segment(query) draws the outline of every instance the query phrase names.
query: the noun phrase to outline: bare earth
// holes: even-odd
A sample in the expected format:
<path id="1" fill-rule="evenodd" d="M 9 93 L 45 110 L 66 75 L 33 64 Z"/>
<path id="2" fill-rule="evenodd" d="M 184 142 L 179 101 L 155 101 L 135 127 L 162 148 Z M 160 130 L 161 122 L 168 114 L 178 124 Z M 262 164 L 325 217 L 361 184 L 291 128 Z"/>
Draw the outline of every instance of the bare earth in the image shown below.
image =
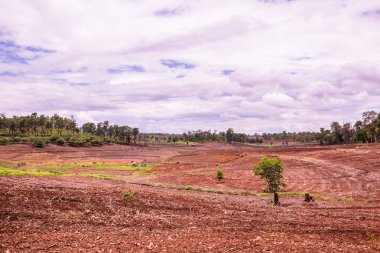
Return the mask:
<path id="1" fill-rule="evenodd" d="M 0 146 L 0 161 L 26 162 L 26 164 L 53 164 L 95 162 L 110 162 L 124 164 L 144 161 L 148 164 L 161 164 L 148 172 L 136 175 L 127 170 L 78 168 L 68 176 L 0 176 L 0 252 L 380 252 L 380 145 L 310 146 L 279 148 L 264 148 L 245 146 L 235 146 L 217 143 L 206 143 L 194 146 L 168 145 L 138 147 L 113 145 L 85 148 L 62 147 L 50 145 L 42 149 L 36 149 L 26 145 Z M 310 192 L 319 196 L 314 203 L 304 204 L 302 196 L 280 196 L 282 207 L 274 207 L 271 201 L 273 197 L 260 194 L 266 186 L 251 171 L 261 156 L 279 156 L 284 162 L 284 177 L 288 192 Z M 112 175 L 118 180 L 90 178 L 78 175 L 85 172 Z M 183 186 L 191 186 L 225 193 L 205 192 L 175 189 Z M 123 196 L 130 188 L 136 191 L 134 201 L 124 201 Z M 222 167 L 225 178 L 220 184 L 215 179 L 218 164 Z M 233 195 L 227 193 L 248 191 L 255 196 Z"/>

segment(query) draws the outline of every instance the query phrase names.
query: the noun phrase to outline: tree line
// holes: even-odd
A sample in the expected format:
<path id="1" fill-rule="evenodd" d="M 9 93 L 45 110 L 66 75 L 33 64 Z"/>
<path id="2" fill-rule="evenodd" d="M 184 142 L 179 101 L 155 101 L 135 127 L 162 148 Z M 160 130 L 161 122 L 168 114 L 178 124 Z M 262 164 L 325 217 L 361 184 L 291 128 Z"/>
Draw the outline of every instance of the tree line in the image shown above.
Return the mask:
<path id="1" fill-rule="evenodd" d="M 236 143 L 267 144 L 268 145 L 281 142 L 280 143 L 284 142 L 285 145 L 287 142 L 308 143 L 316 143 L 319 132 L 288 132 L 284 131 L 280 133 L 265 133 L 261 134 L 255 133 L 254 135 L 244 134 L 246 133 L 235 132 L 231 127 L 225 131 L 209 130 L 205 131 L 201 130 L 192 131 L 188 131 L 181 134 L 149 133 L 145 133 L 143 134 L 145 142 L 154 143 L 158 143 L 197 142 L 217 141 L 221 142 Z"/>
<path id="2" fill-rule="evenodd" d="M 291 142 L 304 144 L 317 143 L 321 144 L 372 143 L 380 141 L 380 114 L 374 111 L 367 111 L 362 114 L 362 119 L 355 122 L 355 124 L 347 123 L 340 124 L 339 122 L 335 121 L 330 124 L 330 129 L 320 128 L 320 132 L 296 132 L 264 133 L 260 134 L 256 133 L 252 135 L 236 132 L 231 127 L 225 131 L 209 130 L 205 131 L 201 130 L 189 131 L 179 134 L 153 133 L 140 133 L 138 128 L 134 128 L 124 125 L 110 124 L 109 121 L 97 122 L 99 123 L 89 122 L 85 123 L 81 126 L 78 125 L 74 117 L 63 117 L 57 114 L 51 116 L 39 115 L 33 112 L 31 115 L 7 117 L 3 114 L 0 114 L 0 144 L 18 142 L 23 140 L 28 141 L 28 138 L 43 137 L 47 140 L 54 142 L 64 143 L 65 141 L 74 146 L 84 146 L 90 144 L 99 145 L 105 143 L 117 143 L 121 144 L 142 143 L 173 143 L 182 142 L 186 143 L 197 142 L 216 141 L 232 143 L 244 143 L 273 145 L 278 144 L 287 145 Z"/>
<path id="3" fill-rule="evenodd" d="M 367 111 L 362 114 L 362 119 L 356 121 L 353 125 L 349 122 L 341 124 L 335 121 L 330 124 L 330 130 L 326 130 L 322 127 L 318 135 L 318 141 L 322 144 L 335 144 L 366 143 L 374 143 L 380 141 L 380 113 L 373 111 Z"/>
<path id="4" fill-rule="evenodd" d="M 68 118 L 55 114 L 52 116 L 39 115 L 36 113 L 32 113 L 32 115 L 7 117 L 3 114 L 0 114 L 0 129 L 1 143 L 10 142 L 10 143 L 27 141 L 31 138 L 35 139 L 39 137 L 46 141 L 49 140 L 54 142 L 61 138 L 74 146 L 82 146 L 88 144 L 102 144 L 106 142 L 124 143 L 129 144 L 133 141 L 135 144 L 139 133 L 139 129 L 130 127 L 126 125 L 121 125 L 111 124 L 107 121 L 96 123 L 88 122 L 79 127 L 73 115 Z"/>

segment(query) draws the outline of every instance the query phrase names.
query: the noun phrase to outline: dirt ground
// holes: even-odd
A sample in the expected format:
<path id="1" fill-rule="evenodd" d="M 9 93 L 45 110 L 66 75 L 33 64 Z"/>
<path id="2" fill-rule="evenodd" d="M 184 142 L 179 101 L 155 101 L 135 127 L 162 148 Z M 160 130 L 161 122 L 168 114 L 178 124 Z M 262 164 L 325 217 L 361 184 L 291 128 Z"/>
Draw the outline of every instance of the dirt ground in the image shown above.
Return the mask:
<path id="1" fill-rule="evenodd" d="M 193 146 L 171 145 L 160 145 L 140 147 L 112 145 L 84 148 L 62 147 L 51 145 L 39 150 L 26 145 L 0 146 L 0 162 L 21 162 L 32 165 L 96 162 L 123 164 L 137 163 L 159 164 L 146 173 L 134 174 L 126 170 L 107 168 L 74 168 L 65 176 L 0 176 L 0 252 L 380 252 L 380 145 L 310 146 L 275 148 L 266 148 L 215 143 L 206 143 Z M 272 196 L 261 194 L 265 186 L 253 173 L 252 168 L 262 156 L 276 156 L 282 159 L 284 167 L 284 180 L 287 185 L 286 191 L 294 193 L 279 198 L 283 206 L 273 207 Z M 307 191 L 317 197 L 314 203 L 306 204 L 298 194 Z M 95 173 L 116 176 L 112 179 L 100 179 L 81 176 L 81 173 Z M 218 165 L 222 168 L 225 177 L 222 183 L 215 180 Z M 123 197 L 132 190 L 134 198 L 129 201 Z M 230 195 L 247 191 L 250 195 Z M 180 190 L 184 186 L 191 190 Z"/>

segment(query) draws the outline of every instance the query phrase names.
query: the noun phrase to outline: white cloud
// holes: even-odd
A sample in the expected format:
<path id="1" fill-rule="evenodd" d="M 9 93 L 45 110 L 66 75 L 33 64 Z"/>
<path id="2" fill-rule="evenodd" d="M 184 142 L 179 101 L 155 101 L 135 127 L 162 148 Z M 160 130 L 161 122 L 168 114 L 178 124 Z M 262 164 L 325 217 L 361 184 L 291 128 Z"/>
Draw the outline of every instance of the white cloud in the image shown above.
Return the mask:
<path id="1" fill-rule="evenodd" d="M 276 92 L 272 92 L 274 93 L 269 93 L 265 94 L 262 98 L 262 101 L 267 104 L 270 105 L 278 107 L 291 107 L 295 105 L 296 101 L 291 97 L 285 94 Z"/>
<path id="2" fill-rule="evenodd" d="M 0 41 L 10 41 L 23 48 L 18 48 L 17 55 L 10 52 L 5 45 L 0 45 L 0 88 L 3 98 L 0 111 L 18 114 L 34 112 L 74 114 L 81 123 L 88 120 L 107 120 L 137 126 L 144 131 L 181 131 L 200 128 L 224 130 L 229 127 L 252 133 L 257 131 L 316 130 L 334 120 L 347 121 L 359 118 L 361 111 L 369 109 L 380 110 L 380 56 L 377 52 L 380 39 L 378 28 L 380 19 L 374 10 L 380 9 L 380 1 L 367 0 L 295 1 L 253 1 L 249 0 L 227 1 L 160 1 L 140 0 L 82 1 L 0 0 Z M 162 65 L 161 59 L 170 59 L 189 64 L 195 64 L 195 68 L 172 68 Z M 142 66 L 145 72 L 126 71 L 118 74 L 111 74 L 107 71 L 121 66 Z M 45 53 L 24 49 L 28 46 L 57 51 L 54 53 Z M 228 76 L 221 75 L 225 69 L 236 70 Z M 30 59 L 26 65 L 16 61 L 21 58 Z"/>

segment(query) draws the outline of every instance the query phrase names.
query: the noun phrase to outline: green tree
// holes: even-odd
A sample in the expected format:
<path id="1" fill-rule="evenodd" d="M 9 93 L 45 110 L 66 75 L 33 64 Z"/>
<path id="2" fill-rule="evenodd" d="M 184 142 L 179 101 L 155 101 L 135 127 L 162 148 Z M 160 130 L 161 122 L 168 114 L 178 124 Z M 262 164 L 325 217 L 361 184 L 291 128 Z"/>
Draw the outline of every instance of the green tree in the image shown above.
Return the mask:
<path id="1" fill-rule="evenodd" d="M 359 142 L 366 143 L 367 141 L 367 136 L 365 131 L 363 122 L 361 120 L 357 120 L 354 126 L 355 132 L 355 142 Z"/>
<path id="2" fill-rule="evenodd" d="M 82 129 L 83 133 L 86 133 L 95 135 L 96 133 L 96 125 L 94 123 L 90 122 L 89 122 L 87 123 L 86 123 L 82 125 Z"/>
<path id="3" fill-rule="evenodd" d="M 342 136 L 344 143 L 349 144 L 347 143 L 352 143 L 353 141 L 354 136 L 354 132 L 353 128 L 352 128 L 350 123 L 344 123 L 342 127 Z"/>
<path id="4" fill-rule="evenodd" d="M 234 137 L 234 130 L 231 128 L 229 128 L 226 132 L 226 139 L 228 143 L 231 143 L 233 141 Z"/>
<path id="5" fill-rule="evenodd" d="M 260 176 L 260 178 L 265 180 L 267 184 L 267 188 L 266 191 L 274 193 L 278 191 L 282 187 L 287 186 L 282 182 L 283 174 L 282 176 L 283 171 L 281 159 L 277 158 L 272 158 L 264 157 L 259 160 L 258 166 L 257 164 L 254 168 L 254 173 L 256 176 Z"/>
<path id="6" fill-rule="evenodd" d="M 139 133 L 139 129 L 137 128 L 133 128 L 132 131 L 133 138 L 134 140 L 135 145 L 136 143 L 137 136 Z"/>
<path id="7" fill-rule="evenodd" d="M 362 115 L 363 120 L 364 128 L 368 136 L 371 143 L 374 143 L 376 139 L 376 119 L 378 115 L 375 111 L 366 111 L 368 112 L 364 112 Z"/>
<path id="8" fill-rule="evenodd" d="M 336 122 L 332 122 L 330 126 L 331 126 L 331 133 L 333 134 L 334 138 L 334 142 L 337 144 L 341 143 L 342 139 L 342 128 L 339 123 L 335 121 Z"/>
<path id="9" fill-rule="evenodd" d="M 321 146 L 322 145 L 324 144 L 324 140 L 327 133 L 324 128 L 320 128 L 320 133 L 319 133 L 317 138 L 319 141 Z"/>

